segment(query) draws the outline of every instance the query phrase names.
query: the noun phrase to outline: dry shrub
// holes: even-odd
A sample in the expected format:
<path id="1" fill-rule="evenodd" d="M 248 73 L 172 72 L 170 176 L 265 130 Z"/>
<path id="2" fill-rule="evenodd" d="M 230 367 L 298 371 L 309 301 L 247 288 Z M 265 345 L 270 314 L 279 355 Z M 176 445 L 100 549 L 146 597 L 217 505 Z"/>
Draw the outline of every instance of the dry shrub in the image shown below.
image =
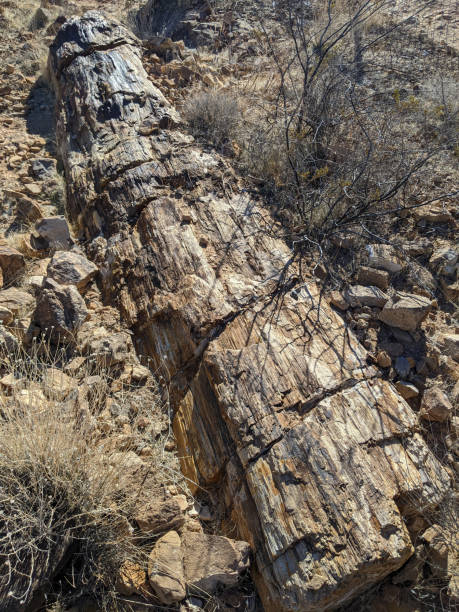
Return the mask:
<path id="1" fill-rule="evenodd" d="M 128 520 L 133 514 L 139 494 L 126 479 L 126 467 L 133 455 L 129 448 L 118 449 L 110 436 L 103 437 L 95 427 L 96 418 L 90 412 L 97 412 L 111 382 L 108 372 L 99 371 L 100 383 L 92 393 L 90 411 L 83 408 L 77 400 L 78 388 L 65 397 L 60 393 L 58 377 L 45 378 L 44 373 L 50 365 L 63 364 L 66 348 L 55 350 L 48 343 L 38 342 L 28 354 L 21 351 L 2 355 L 0 364 L 10 383 L 0 396 L 0 609 L 6 612 L 24 610 L 38 601 L 68 606 L 86 597 L 96 601 L 100 610 L 124 609 L 116 592 L 116 581 L 119 568 L 126 561 L 137 562 L 146 567 L 146 556 L 152 544 L 137 538 Z M 170 473 L 176 468 L 164 457 L 164 440 L 159 440 L 153 449 L 150 471 L 166 481 L 171 481 Z M 151 403 L 144 408 L 152 410 Z M 123 401 L 122 392 L 117 399 Z"/>
<path id="2" fill-rule="evenodd" d="M 218 148 L 220 148 L 225 144 L 235 137 L 241 116 L 241 112 L 236 98 L 226 92 L 217 90 L 203 91 L 196 92 L 190 99 L 188 99 L 183 109 L 184 115 L 194 135 L 204 138 Z"/>

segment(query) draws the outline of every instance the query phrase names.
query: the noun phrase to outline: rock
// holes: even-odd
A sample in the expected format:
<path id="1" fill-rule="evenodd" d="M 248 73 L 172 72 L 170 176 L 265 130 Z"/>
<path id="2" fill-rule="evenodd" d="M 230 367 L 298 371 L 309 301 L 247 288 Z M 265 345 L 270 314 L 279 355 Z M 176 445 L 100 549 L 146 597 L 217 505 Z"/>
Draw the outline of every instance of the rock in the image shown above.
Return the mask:
<path id="1" fill-rule="evenodd" d="M 35 12 L 30 23 L 29 28 L 30 31 L 34 31 L 42 29 L 49 25 L 49 23 L 55 19 L 57 14 L 56 10 L 49 9 L 47 8 L 39 7 Z"/>
<path id="2" fill-rule="evenodd" d="M 368 287 L 360 285 L 353 286 L 350 286 L 345 292 L 344 296 L 346 300 L 351 307 L 366 306 L 382 308 L 388 300 L 388 296 L 377 287 L 373 286 Z"/>
<path id="3" fill-rule="evenodd" d="M 406 293 L 398 292 L 396 296 L 392 297 L 385 305 L 378 317 L 381 321 L 392 327 L 398 328 L 408 331 L 415 331 L 431 310 L 432 304 L 431 299 L 424 297 Z"/>
<path id="4" fill-rule="evenodd" d="M 339 291 L 333 291 L 330 295 L 330 299 L 329 297 L 330 304 L 334 306 L 340 310 L 343 311 L 347 310 L 349 306 L 346 300 Z"/>
<path id="5" fill-rule="evenodd" d="M 402 356 L 396 358 L 395 363 L 395 369 L 398 375 L 402 378 L 407 378 L 409 374 L 411 367 L 408 359 Z"/>
<path id="6" fill-rule="evenodd" d="M 12 311 L 5 307 L 1 305 L 0 306 L 0 321 L 3 325 L 7 325 L 13 321 L 14 317 Z"/>
<path id="7" fill-rule="evenodd" d="M 250 546 L 245 542 L 235 541 L 224 537 L 200 533 L 186 532 L 182 538 L 183 560 L 186 581 L 189 586 L 205 593 L 214 593 L 219 585 L 231 586 L 237 584 L 241 573 L 250 567 Z"/>
<path id="8" fill-rule="evenodd" d="M 448 245 L 434 251 L 429 261 L 430 265 L 439 273 L 445 276 L 453 276 L 457 275 L 458 266 L 459 252 L 456 248 Z"/>
<path id="9" fill-rule="evenodd" d="M 109 332 L 103 327 L 100 326 L 96 328 L 88 327 L 88 329 L 83 328 L 78 336 L 79 344 L 83 353 L 96 362 L 99 367 L 106 368 L 128 361 L 133 354 L 133 350 L 132 341 L 130 335 L 125 332 Z"/>
<path id="10" fill-rule="evenodd" d="M 3 278 L 4 282 L 9 284 L 18 280 L 23 273 L 25 265 L 24 255 L 14 248 L 9 246 L 5 240 L 1 240 L 0 243 L 0 266 L 2 270 Z"/>
<path id="11" fill-rule="evenodd" d="M 72 251 L 59 251 L 53 257 L 48 267 L 47 272 L 48 276 L 52 278 L 57 282 L 63 285 L 76 285 L 80 291 L 93 279 L 99 269 L 83 255 Z"/>
<path id="12" fill-rule="evenodd" d="M 439 342 L 442 349 L 443 353 L 453 358 L 457 362 L 459 362 L 459 334 L 452 334 L 444 334 L 440 337 Z"/>
<path id="13" fill-rule="evenodd" d="M 22 198 L 18 199 L 16 207 L 16 217 L 22 220 L 27 223 L 33 223 L 37 221 L 42 218 L 42 212 L 40 206 L 28 197 L 24 196 Z"/>
<path id="14" fill-rule="evenodd" d="M 176 531 L 171 531 L 158 539 L 149 557 L 148 570 L 148 576 L 150 584 L 156 594 L 162 603 L 169 605 L 183 600 L 186 596 L 185 579 L 183 565 L 183 556 L 180 537 Z"/>
<path id="15" fill-rule="evenodd" d="M 50 50 L 49 69 L 56 95 L 57 117 L 56 142 L 67 180 L 67 208 L 70 221 L 91 244 L 102 232 L 105 240 L 97 259 L 103 298 L 118 308 L 123 324 L 132 329 L 138 353 L 150 358 L 152 370 L 158 370 L 167 379 L 175 437 L 183 471 L 195 492 L 199 487 L 217 489 L 215 516 L 230 517 L 239 535 L 254 550 L 253 573 L 266 612 L 309 612 L 340 607 L 402 566 L 414 552 L 406 520 L 417 508 L 438 506 L 449 486 L 449 477 L 419 435 L 416 415 L 389 383 L 376 377 L 376 369 L 366 365 L 367 352 L 323 297 L 315 280 L 304 280 L 280 299 L 273 300 L 292 252 L 288 245 L 260 227 L 273 227 L 268 209 L 241 191 L 238 179 L 223 159 L 204 150 L 178 130 L 163 129 L 175 111 L 143 70 L 139 44 L 126 29 L 95 12 L 65 22 Z M 221 197 L 215 189 L 223 170 L 228 176 L 229 197 Z M 141 134 L 145 120 L 157 126 L 147 137 Z M 183 581 L 175 579 L 174 587 L 184 593 Z M 288 274 L 302 276 L 294 263 Z"/>
<path id="16" fill-rule="evenodd" d="M 31 166 L 30 170 L 32 175 L 34 178 L 42 181 L 48 179 L 54 179 L 57 173 L 56 168 L 56 160 L 52 158 L 43 157 L 45 158 L 38 158 L 31 160 Z"/>
<path id="17" fill-rule="evenodd" d="M 36 308 L 33 317 L 34 322 L 55 341 L 73 341 L 77 331 L 87 318 L 88 312 L 84 300 L 74 285 L 61 285 L 52 279 L 48 278 L 44 281 L 42 288 L 38 292 Z"/>
<path id="18" fill-rule="evenodd" d="M 73 241 L 70 235 L 70 231 L 65 217 L 61 216 L 42 218 L 35 225 L 35 229 L 42 242 L 39 241 L 31 246 L 38 249 L 42 248 L 61 250 L 67 250 L 73 245 Z"/>
<path id="19" fill-rule="evenodd" d="M 17 352 L 19 348 L 19 343 L 16 337 L 11 333 L 4 328 L 3 325 L 0 325 L 0 351 L 5 352 L 8 354 L 13 354 Z"/>
<path id="20" fill-rule="evenodd" d="M 47 397 L 58 401 L 63 401 L 72 391 L 76 389 L 78 384 L 76 380 L 67 375 L 61 370 L 57 368 L 51 367 L 46 369 L 43 376 L 44 390 Z"/>
<path id="21" fill-rule="evenodd" d="M 33 197 L 37 197 L 41 195 L 42 191 L 42 186 L 32 183 L 30 183 L 25 185 L 23 189 L 26 195 Z"/>
<path id="22" fill-rule="evenodd" d="M 428 421 L 444 422 L 451 418 L 453 411 L 453 407 L 446 394 L 438 387 L 432 387 L 425 391 L 422 399 L 420 413 L 421 418 Z"/>
<path id="23" fill-rule="evenodd" d="M 387 368 L 391 366 L 392 362 L 392 360 L 390 356 L 386 351 L 382 350 L 377 353 L 377 354 L 376 358 L 377 362 L 380 367 Z"/>
<path id="24" fill-rule="evenodd" d="M 397 252 L 395 248 L 389 245 L 381 244 L 367 245 L 368 259 L 369 266 L 385 270 L 391 273 L 398 273 L 404 268 L 405 264 Z"/>
<path id="25" fill-rule="evenodd" d="M 368 286 L 373 286 L 377 287 L 382 290 L 386 290 L 389 285 L 389 276 L 388 271 L 380 270 L 373 268 L 363 266 L 359 268 L 357 276 L 357 280 L 361 285 Z"/>
<path id="26" fill-rule="evenodd" d="M 14 318 L 27 313 L 33 310 L 35 303 L 35 298 L 29 293 L 13 287 L 0 291 L 0 307 L 8 310 L 12 313 Z"/>
<path id="27" fill-rule="evenodd" d="M 435 203 L 435 202 L 428 205 L 413 209 L 413 215 L 418 222 L 422 221 L 426 223 L 454 223 L 454 218 L 450 212 L 439 202 Z"/>
<path id="28" fill-rule="evenodd" d="M 173 497 L 163 501 L 157 499 L 153 499 L 141 506 L 135 516 L 135 519 L 141 531 L 153 534 L 168 531 L 182 526 L 186 520 L 180 502 L 174 497 Z"/>
<path id="29" fill-rule="evenodd" d="M 397 390 L 404 399 L 411 399 L 419 395 L 419 391 L 415 385 L 406 381 L 401 380 L 394 383 Z"/>
<path id="30" fill-rule="evenodd" d="M 116 584 L 117 591 L 123 595 L 128 596 L 136 594 L 145 597 L 147 600 L 151 598 L 152 594 L 150 586 L 147 577 L 147 573 L 143 567 L 138 563 L 126 560 L 120 568 Z"/>

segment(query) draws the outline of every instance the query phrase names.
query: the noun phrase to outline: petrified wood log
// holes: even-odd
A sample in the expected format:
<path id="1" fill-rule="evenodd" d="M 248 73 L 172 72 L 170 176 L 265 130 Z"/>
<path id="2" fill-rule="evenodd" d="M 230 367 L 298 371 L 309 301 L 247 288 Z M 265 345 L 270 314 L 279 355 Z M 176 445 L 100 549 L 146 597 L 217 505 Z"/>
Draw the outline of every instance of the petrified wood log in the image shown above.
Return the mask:
<path id="1" fill-rule="evenodd" d="M 420 510 L 438 504 L 449 481 L 417 432 L 415 414 L 387 382 L 378 379 L 375 369 L 366 366 L 366 352 L 336 314 L 321 299 L 316 285 L 296 277 L 289 247 L 275 237 L 275 225 L 264 208 L 241 188 L 233 172 L 214 154 L 206 153 L 178 129 L 180 117 L 145 74 L 137 41 L 125 29 L 93 12 L 64 24 L 51 48 L 49 65 L 57 96 L 57 140 L 68 184 L 68 214 L 88 243 L 88 251 L 101 270 L 105 299 L 118 305 L 125 321 L 135 332 L 138 351 L 149 355 L 169 386 L 174 412 L 174 427 L 185 473 L 196 490 L 199 485 L 215 493 L 225 515 L 221 528 L 236 526 L 238 537 L 250 542 L 255 558 L 254 575 L 266 610 L 289 611 L 334 609 L 402 565 L 414 551 L 405 521 Z"/>

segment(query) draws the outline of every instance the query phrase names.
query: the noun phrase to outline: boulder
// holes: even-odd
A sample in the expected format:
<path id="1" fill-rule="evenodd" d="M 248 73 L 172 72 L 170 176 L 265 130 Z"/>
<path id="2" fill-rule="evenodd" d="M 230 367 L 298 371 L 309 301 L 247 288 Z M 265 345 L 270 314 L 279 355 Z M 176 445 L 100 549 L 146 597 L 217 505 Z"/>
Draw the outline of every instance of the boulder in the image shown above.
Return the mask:
<path id="1" fill-rule="evenodd" d="M 415 331 L 422 321 L 426 318 L 432 307 L 432 301 L 427 297 L 407 293 L 399 292 L 387 302 L 377 318 L 391 327 L 399 328 L 406 331 Z"/>
<path id="2" fill-rule="evenodd" d="M 186 589 L 183 565 L 183 553 L 181 547 L 181 541 L 180 537 L 176 531 L 171 531 L 158 539 L 149 557 L 148 568 L 148 576 L 149 582 L 153 590 L 163 604 L 170 605 L 176 602 L 182 601 L 186 596 Z"/>
<path id="3" fill-rule="evenodd" d="M 32 237 L 33 247 L 37 249 L 45 249 L 68 250 L 74 244 L 70 234 L 69 226 L 64 216 L 55 216 L 42 219 L 35 224 L 35 230 L 39 238 Z"/>
<path id="4" fill-rule="evenodd" d="M 390 245 L 382 244 L 367 245 L 368 260 L 369 266 L 380 269 L 386 270 L 391 273 L 396 273 L 401 271 L 405 267 L 405 263 L 400 256 L 395 248 Z"/>
<path id="5" fill-rule="evenodd" d="M 453 413 L 453 407 L 446 393 L 438 387 L 431 387 L 425 391 L 422 399 L 420 413 L 421 418 L 428 421 L 444 422 L 450 419 Z"/>
<path id="6" fill-rule="evenodd" d="M 18 278 L 22 275 L 25 265 L 24 255 L 16 249 L 8 245 L 7 241 L 3 240 L 0 243 L 0 267 L 2 271 L 4 283 L 11 283 L 18 280 Z"/>
<path id="7" fill-rule="evenodd" d="M 242 572 L 248 569 L 250 564 L 250 546 L 245 542 L 231 540 L 225 537 L 193 532 L 185 532 L 182 538 L 183 559 L 186 582 L 190 587 L 206 593 L 214 593 L 219 585 L 232 586 L 236 585 Z"/>
<path id="8" fill-rule="evenodd" d="M 374 286 L 384 291 L 388 288 L 389 284 L 389 273 L 384 270 L 380 270 L 373 268 L 363 266 L 358 269 L 357 280 L 360 285 L 369 286 Z"/>
<path id="9" fill-rule="evenodd" d="M 382 308 L 388 300 L 388 296 L 377 287 L 373 286 L 368 287 L 360 285 L 355 285 L 346 289 L 344 296 L 346 300 L 351 307 L 366 306 Z"/>
<path id="10" fill-rule="evenodd" d="M 76 287 L 72 285 L 61 285 L 48 277 L 38 291 L 36 308 L 33 317 L 34 322 L 49 336 L 56 341 L 72 341 L 79 327 L 83 324 L 87 317 L 88 313 L 84 300 L 81 296 Z"/>
<path id="11" fill-rule="evenodd" d="M 99 269 L 83 255 L 77 252 L 71 251 L 58 251 L 53 257 L 48 267 L 47 272 L 48 277 L 52 278 L 57 282 L 63 285 L 75 285 L 80 291 L 93 279 Z"/>

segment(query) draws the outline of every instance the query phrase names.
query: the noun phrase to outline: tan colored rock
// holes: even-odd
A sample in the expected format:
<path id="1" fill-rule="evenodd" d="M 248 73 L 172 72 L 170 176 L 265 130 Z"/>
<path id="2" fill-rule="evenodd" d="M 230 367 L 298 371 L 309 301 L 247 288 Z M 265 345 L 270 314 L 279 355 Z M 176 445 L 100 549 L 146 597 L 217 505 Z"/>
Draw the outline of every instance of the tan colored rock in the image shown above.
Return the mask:
<path id="1" fill-rule="evenodd" d="M 57 368 L 52 367 L 46 369 L 43 378 L 45 395 L 46 394 L 49 399 L 55 399 L 58 401 L 63 401 L 72 391 L 76 389 L 78 384 L 76 380 Z"/>
<path id="2" fill-rule="evenodd" d="M 440 344 L 444 353 L 449 356 L 457 362 L 459 362 L 459 333 L 452 333 L 450 334 L 445 334 L 440 337 Z"/>
<path id="3" fill-rule="evenodd" d="M 451 418 L 453 411 L 453 407 L 446 394 L 438 387 L 431 387 L 425 391 L 422 399 L 421 406 L 420 415 L 424 420 L 431 421 L 443 422 Z"/>
<path id="4" fill-rule="evenodd" d="M 141 531 L 154 534 L 179 528 L 185 521 L 184 512 L 180 503 L 174 496 L 164 501 L 157 499 L 149 500 L 149 502 L 141 505 L 135 515 L 135 519 Z"/>
<path id="5" fill-rule="evenodd" d="M 116 584 L 117 591 L 123 595 L 128 596 L 136 594 L 142 596 L 147 599 L 151 599 L 153 594 L 149 585 L 146 570 L 138 563 L 126 560 L 120 568 Z"/>
<path id="6" fill-rule="evenodd" d="M 376 369 L 366 366 L 367 353 L 326 302 L 315 282 L 303 280 L 279 295 L 279 282 L 291 257 L 290 247 L 260 229 L 260 223 L 273 226 L 268 211 L 241 192 L 233 173 L 220 158 L 197 147 L 189 137 L 171 126 L 179 124 L 179 116 L 143 71 L 140 48 L 130 33 L 94 12 L 66 21 L 51 48 L 50 69 L 56 93 L 58 111 L 57 142 L 67 177 L 69 218 L 92 245 L 97 238 L 102 293 L 118 307 L 124 323 L 134 331 L 137 352 L 151 357 L 153 371 L 163 372 L 168 381 L 181 467 L 193 488 L 201 487 L 219 491 L 216 515 L 231 517 L 237 538 L 248 542 L 254 553 L 253 574 L 266 612 L 307 612 L 337 608 L 402 566 L 414 551 L 405 519 L 419 508 L 439 504 L 450 481 L 417 432 L 417 417 L 389 383 L 376 378 Z M 162 593 L 179 592 L 175 599 L 184 596 L 184 581 L 176 575 Z M 214 191 L 224 169 L 232 196 L 221 197 Z M 141 134 L 145 119 L 158 125 L 148 136 Z M 177 540 L 172 557 L 181 568 Z M 80 132 L 83 120 L 92 126 L 91 132 Z M 299 271 L 293 266 L 288 272 L 292 280 Z M 142 104 L 135 102 L 142 90 Z M 106 242 L 99 240 L 102 227 Z M 103 94 L 110 88 L 116 95 Z"/>
<path id="7" fill-rule="evenodd" d="M 150 585 L 162 603 L 169 605 L 184 599 L 186 595 L 185 581 L 183 565 L 183 556 L 180 537 L 176 531 L 171 531 L 158 539 L 149 557 L 148 570 L 148 577 Z"/>
<path id="8" fill-rule="evenodd" d="M 340 310 L 343 311 L 347 310 L 349 306 L 348 302 L 346 300 L 339 291 L 333 291 L 330 295 L 330 304 L 334 306 Z"/>
<path id="9" fill-rule="evenodd" d="M 432 301 L 428 298 L 421 296 L 400 292 L 387 302 L 379 315 L 379 320 L 390 326 L 402 329 L 408 331 L 415 331 L 420 324 L 427 316 L 431 309 Z"/>
<path id="10" fill-rule="evenodd" d="M 25 265 L 24 256 L 16 249 L 9 246 L 3 239 L 0 243 L 0 265 L 2 272 L 4 283 L 10 283 L 18 281 L 24 270 Z"/>
<path id="11" fill-rule="evenodd" d="M 79 253 L 71 251 L 59 251 L 53 257 L 48 267 L 47 274 L 57 282 L 63 285 L 75 285 L 81 291 L 94 277 L 99 269 L 83 255 Z"/>
<path id="12" fill-rule="evenodd" d="M 224 537 L 187 531 L 182 538 L 183 559 L 186 582 L 191 587 L 205 593 L 213 593 L 219 585 L 233 586 L 238 582 L 240 574 L 250 566 L 250 546 L 245 542 L 235 541 Z"/>
<path id="13" fill-rule="evenodd" d="M 0 305 L 0 322 L 5 325 L 7 325 L 13 321 L 14 317 L 14 316 L 11 310 L 2 305 Z"/>
<path id="14" fill-rule="evenodd" d="M 387 289 L 389 285 L 389 273 L 384 270 L 380 270 L 373 268 L 363 266 L 359 268 L 357 276 L 357 280 L 360 285 L 369 286 L 373 286 L 377 287 L 383 291 Z"/>
<path id="15" fill-rule="evenodd" d="M 413 384 L 406 381 L 396 381 L 395 386 L 397 390 L 404 399 L 411 399 L 419 395 L 419 391 L 417 387 Z"/>
<path id="16" fill-rule="evenodd" d="M 376 359 L 379 366 L 385 368 L 390 367 L 392 363 L 392 360 L 390 356 L 386 351 L 382 350 L 377 353 Z"/>
<path id="17" fill-rule="evenodd" d="M 29 293 L 13 287 L 2 291 L 0 291 L 0 307 L 8 310 L 12 313 L 14 318 L 15 318 L 29 312 L 33 309 L 35 302 L 35 298 Z"/>

